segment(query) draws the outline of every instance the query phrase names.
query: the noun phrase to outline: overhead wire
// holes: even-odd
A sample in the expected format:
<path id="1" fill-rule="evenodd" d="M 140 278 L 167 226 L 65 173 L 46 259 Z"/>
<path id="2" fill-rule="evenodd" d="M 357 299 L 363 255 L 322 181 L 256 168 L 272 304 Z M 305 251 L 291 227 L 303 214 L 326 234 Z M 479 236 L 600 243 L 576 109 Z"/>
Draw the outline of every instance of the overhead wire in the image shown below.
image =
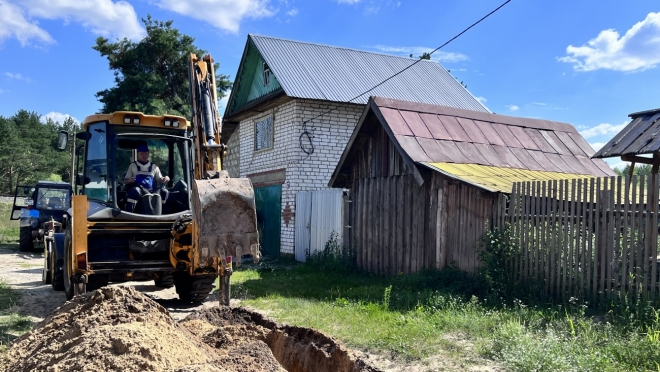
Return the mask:
<path id="1" fill-rule="evenodd" d="M 305 160 L 314 153 L 313 134 L 308 131 L 307 124 L 312 121 L 324 116 L 338 109 L 339 106 L 336 107 L 328 110 L 310 119 L 303 121 L 302 126 L 303 131 L 299 137 L 299 144 L 301 149 L 307 156 L 299 162 L 301 162 Z M 498 11 L 512 0 L 507 0 L 490 12 L 475 22 L 435 49 L 428 53 L 429 56 L 436 52 L 450 43 Z M 370 92 L 409 69 L 424 59 L 420 56 L 416 61 L 382 81 L 366 91 L 343 103 L 351 103 L 355 100 Z M 302 145 L 305 137 L 309 143 L 308 149 Z"/>

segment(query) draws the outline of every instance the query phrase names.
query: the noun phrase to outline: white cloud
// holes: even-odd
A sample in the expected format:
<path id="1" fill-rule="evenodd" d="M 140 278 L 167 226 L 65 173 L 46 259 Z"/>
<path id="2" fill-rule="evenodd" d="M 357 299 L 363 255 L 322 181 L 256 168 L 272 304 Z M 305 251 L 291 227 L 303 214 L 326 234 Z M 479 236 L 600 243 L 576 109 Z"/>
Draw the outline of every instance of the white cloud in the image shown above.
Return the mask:
<path id="1" fill-rule="evenodd" d="M 74 22 L 78 23 L 95 34 L 107 37 L 138 39 L 145 35 L 145 31 L 141 26 L 134 8 L 127 1 L 97 0 L 21 0 L 21 4 L 32 17 L 48 19 L 63 19 L 65 23 Z"/>
<path id="2" fill-rule="evenodd" d="M 0 90 L 0 94 L 2 94 L 6 92 L 5 90 L 1 89 Z"/>
<path id="3" fill-rule="evenodd" d="M 504 106 L 510 111 L 513 112 L 518 111 L 520 108 L 516 105 L 508 105 Z"/>
<path id="4" fill-rule="evenodd" d="M 615 125 L 604 123 L 579 131 L 583 138 L 590 138 L 602 135 L 612 136 L 620 132 L 627 124 L 629 123 L 625 122 L 619 125 Z"/>
<path id="5" fill-rule="evenodd" d="M 474 98 L 476 99 L 476 100 L 483 104 L 488 101 L 487 100 L 486 98 L 481 96 L 478 96 Z"/>
<path id="6" fill-rule="evenodd" d="M 364 13 L 367 14 L 377 14 L 380 10 L 380 5 L 374 2 L 375 1 L 371 1 L 365 6 L 364 11 Z"/>
<path id="7" fill-rule="evenodd" d="M 435 48 L 423 47 L 402 47 L 398 46 L 376 45 L 371 47 L 372 48 L 387 53 L 391 53 L 401 55 L 408 57 L 411 53 L 416 59 L 424 53 L 430 53 Z M 469 57 L 460 53 L 437 51 L 431 55 L 432 60 L 443 62 L 460 62 L 469 60 Z"/>
<path id="8" fill-rule="evenodd" d="M 68 118 L 71 117 L 76 123 L 80 123 L 79 122 L 76 118 L 71 116 L 71 115 L 53 111 L 41 116 L 40 120 L 45 123 L 48 119 L 50 119 L 61 124 Z"/>
<path id="9" fill-rule="evenodd" d="M 604 142 L 597 142 L 595 143 L 590 143 L 590 146 L 596 151 L 600 150 L 605 144 Z"/>
<path id="10" fill-rule="evenodd" d="M 361 0 L 334 0 L 338 3 L 343 4 L 355 4 L 359 2 Z"/>
<path id="11" fill-rule="evenodd" d="M 533 102 L 530 104 L 534 105 L 539 106 L 545 106 L 548 104 L 541 102 Z"/>
<path id="12" fill-rule="evenodd" d="M 28 77 L 21 76 L 23 75 L 19 73 L 17 73 L 5 72 L 5 77 L 6 75 L 8 79 L 12 80 L 16 80 L 25 81 L 29 83 L 32 80 Z"/>
<path id="13" fill-rule="evenodd" d="M 269 0 L 189 0 L 185 1 L 177 0 L 157 0 L 156 3 L 162 8 L 203 21 L 207 22 L 220 29 L 234 33 L 238 33 L 241 21 L 245 18 L 252 18 L 257 19 L 272 16 L 277 12 L 268 8 Z"/>
<path id="14" fill-rule="evenodd" d="M 292 17 L 296 16 L 298 13 L 299 12 L 297 8 L 292 8 L 294 9 L 289 10 L 286 14 Z"/>
<path id="15" fill-rule="evenodd" d="M 0 0 L 0 43 L 9 38 L 16 38 L 22 46 L 30 45 L 30 40 L 36 40 L 42 43 L 54 43 L 54 40 L 49 33 L 39 27 L 35 21 L 31 22 L 26 19 L 21 9 L 16 5 L 8 2 L 4 0 Z"/>
<path id="16" fill-rule="evenodd" d="M 643 21 L 634 24 L 622 37 L 616 30 L 610 29 L 601 31 L 596 38 L 589 40 L 587 45 L 577 46 L 569 45 L 566 50 L 568 55 L 557 59 L 562 62 L 572 63 L 575 71 L 591 71 L 601 69 L 606 69 L 618 71 L 639 71 L 655 67 L 660 61 L 660 13 L 651 12 Z"/>

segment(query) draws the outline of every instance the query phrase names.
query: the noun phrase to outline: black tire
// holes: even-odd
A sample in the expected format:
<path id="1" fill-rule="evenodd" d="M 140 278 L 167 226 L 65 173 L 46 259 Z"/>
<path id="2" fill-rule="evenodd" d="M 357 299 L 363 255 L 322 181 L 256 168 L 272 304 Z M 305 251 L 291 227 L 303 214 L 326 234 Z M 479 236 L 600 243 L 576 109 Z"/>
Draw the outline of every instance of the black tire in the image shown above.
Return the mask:
<path id="1" fill-rule="evenodd" d="M 87 291 L 93 291 L 102 287 L 107 286 L 109 282 L 109 278 L 108 274 L 93 274 L 88 277 L 88 282 L 86 288 Z"/>
<path id="2" fill-rule="evenodd" d="M 71 266 L 71 258 L 70 260 L 72 248 L 71 244 L 71 229 L 66 229 L 66 235 L 64 238 L 64 256 L 62 259 L 64 262 L 62 266 L 62 274 L 64 285 L 64 292 L 67 300 L 71 300 L 75 292 L 75 284 L 71 281 L 71 277 L 73 274 L 73 268 L 69 266 Z"/>
<path id="3" fill-rule="evenodd" d="M 203 301 L 207 298 L 214 286 L 215 281 L 218 276 L 216 275 L 202 275 L 192 276 L 188 273 L 174 272 L 174 284 L 176 287 L 176 291 L 182 301 L 189 302 L 199 303 Z"/>
<path id="4" fill-rule="evenodd" d="M 174 277 L 173 273 L 169 272 L 158 272 L 154 273 L 154 282 L 155 286 L 163 288 L 170 288 L 174 286 Z"/>
<path id="5" fill-rule="evenodd" d="M 19 244 L 19 250 L 22 252 L 31 252 L 34 248 L 32 236 L 32 231 L 30 227 L 20 227 Z"/>
<path id="6" fill-rule="evenodd" d="M 52 289 L 56 291 L 64 291 L 64 280 L 63 263 L 63 259 L 57 257 L 56 250 L 51 255 L 51 261 L 52 259 L 51 268 L 51 278 L 52 276 L 51 283 Z"/>
<path id="7" fill-rule="evenodd" d="M 51 284 L 52 280 L 52 273 L 51 275 L 52 267 L 52 254 L 53 244 L 50 240 L 45 243 L 44 258 L 44 266 L 42 272 L 42 284 Z"/>

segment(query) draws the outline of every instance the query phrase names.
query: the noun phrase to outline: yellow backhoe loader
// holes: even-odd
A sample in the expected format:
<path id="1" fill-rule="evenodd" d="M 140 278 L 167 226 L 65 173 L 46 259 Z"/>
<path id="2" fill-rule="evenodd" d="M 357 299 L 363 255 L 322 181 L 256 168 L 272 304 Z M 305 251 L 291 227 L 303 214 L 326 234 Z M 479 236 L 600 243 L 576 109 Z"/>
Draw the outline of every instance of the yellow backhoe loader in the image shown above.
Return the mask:
<path id="1" fill-rule="evenodd" d="M 88 116 L 82 123 L 82 131 L 74 135 L 82 150 L 73 152 L 78 166 L 76 183 L 80 188 L 78 195 L 74 195 L 64 223 L 67 232 L 48 241 L 54 245 L 54 272 L 61 270 L 67 299 L 111 282 L 135 280 L 154 280 L 156 285 L 166 287 L 174 285 L 179 296 L 184 301 L 199 302 L 207 297 L 220 276 L 220 304 L 229 304 L 233 256 L 240 265 L 242 255 L 250 254 L 257 263 L 259 252 L 254 193 L 250 179 L 230 178 L 222 168 L 226 148 L 221 142 L 222 127 L 218 112 L 213 61 L 209 55 L 201 59 L 192 53 L 189 60 L 189 76 L 193 114 L 190 122 L 183 117 L 171 115 L 155 116 L 125 111 Z M 57 147 L 67 149 L 69 134 L 61 131 Z M 148 153 L 148 162 L 141 157 L 144 152 Z M 131 166 L 138 176 L 128 171 Z"/>

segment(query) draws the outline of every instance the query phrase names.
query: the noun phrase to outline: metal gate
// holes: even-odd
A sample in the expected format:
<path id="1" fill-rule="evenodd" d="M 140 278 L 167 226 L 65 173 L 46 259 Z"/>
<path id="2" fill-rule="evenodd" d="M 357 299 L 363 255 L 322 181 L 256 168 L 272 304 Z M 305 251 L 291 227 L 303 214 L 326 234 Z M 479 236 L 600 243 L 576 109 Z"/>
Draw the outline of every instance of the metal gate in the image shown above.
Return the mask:
<path id="1" fill-rule="evenodd" d="M 330 190 L 312 191 L 301 191 L 296 194 L 295 229 L 295 257 L 297 261 L 304 262 L 308 253 L 311 254 L 323 250 L 333 231 L 337 234 L 340 245 L 342 244 L 343 210 L 343 194 L 341 189 L 328 189 Z"/>

